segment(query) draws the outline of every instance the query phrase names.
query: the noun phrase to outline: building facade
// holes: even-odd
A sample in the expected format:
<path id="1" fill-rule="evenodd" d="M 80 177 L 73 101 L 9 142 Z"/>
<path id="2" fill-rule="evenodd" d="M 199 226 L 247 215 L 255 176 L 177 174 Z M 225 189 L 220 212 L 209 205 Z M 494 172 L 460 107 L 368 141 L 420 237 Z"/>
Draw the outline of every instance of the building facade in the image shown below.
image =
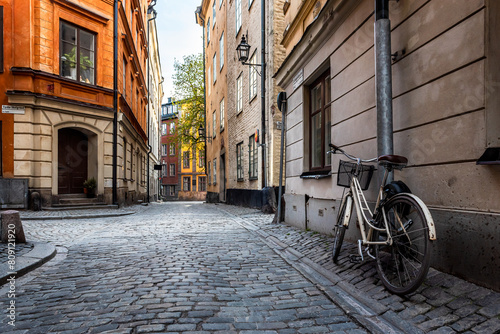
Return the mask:
<path id="1" fill-rule="evenodd" d="M 0 75 L 2 90 L 2 103 L 5 107 L 0 119 L 2 126 L 2 158 L 1 167 L 3 179 L 9 178 L 26 181 L 25 199 L 35 192 L 41 195 L 42 206 L 56 205 L 63 196 L 83 194 L 83 181 L 96 178 L 98 198 L 109 204 L 113 202 L 114 167 L 118 169 L 116 178 L 117 192 L 116 204 L 130 203 L 145 199 L 147 186 L 146 169 L 148 155 L 146 62 L 147 56 L 146 15 L 150 1 L 142 0 L 122 1 L 118 3 L 118 17 L 114 17 L 114 0 L 93 0 L 74 2 L 59 0 L 28 0 L 24 1 L 0 1 L 0 7 L 3 11 L 3 71 Z M 116 78 L 118 103 L 114 105 L 115 66 L 113 33 L 115 21 L 118 25 L 118 65 Z M 116 112 L 118 150 L 114 151 L 114 122 Z"/>
<path id="2" fill-rule="evenodd" d="M 277 187 L 279 183 L 280 141 L 280 130 L 281 114 L 275 103 L 278 90 L 273 74 L 284 57 L 285 53 L 278 37 L 285 29 L 283 12 L 278 10 L 283 7 L 284 0 L 266 2 L 265 29 L 266 46 L 265 97 L 263 113 L 261 87 L 261 1 L 246 0 L 224 1 L 202 1 L 201 16 L 205 34 L 205 50 L 207 109 L 206 113 L 208 134 L 207 143 L 207 171 L 209 178 L 208 199 L 212 201 L 222 201 L 232 204 L 256 207 L 261 207 L 267 203 L 267 197 L 263 189 L 267 187 Z M 244 34 L 252 48 L 248 62 L 256 65 L 252 66 L 242 65 L 238 60 L 236 49 Z M 265 162 L 262 155 L 263 129 L 265 133 Z M 262 129 L 262 118 L 266 127 Z"/>
<path id="3" fill-rule="evenodd" d="M 179 114 L 178 111 L 178 105 L 173 103 L 171 98 L 168 98 L 168 102 L 162 105 L 161 142 L 161 163 L 162 167 L 161 176 L 161 195 L 164 200 L 176 200 L 181 189 L 180 185 L 179 150 L 179 146 L 174 138 L 175 130 L 177 126 Z"/>
<path id="4" fill-rule="evenodd" d="M 497 1 L 473 1 L 445 3 L 438 0 L 416 1 L 390 2 L 389 13 L 392 29 L 392 74 L 394 141 L 394 153 L 409 157 L 409 166 L 394 177 L 404 181 L 431 209 L 437 229 L 437 240 L 434 244 L 432 266 L 477 283 L 499 290 L 500 249 L 497 238 L 500 219 L 498 152 L 500 133 L 498 81 L 500 70 L 497 60 L 500 55 L 500 41 L 493 37 L 499 28 L 500 8 Z M 288 108 L 286 120 L 286 205 L 285 220 L 287 224 L 332 234 L 333 223 L 343 190 L 336 183 L 339 156 L 327 156 L 329 141 L 360 157 L 371 158 L 377 155 L 377 120 L 375 86 L 374 29 L 374 0 L 360 0 L 290 1 L 289 27 L 281 42 L 287 51 L 286 59 L 275 75 L 288 96 Z M 377 182 L 372 180 L 369 192 L 371 201 L 376 199 Z M 358 240 L 357 229 L 351 229 L 346 237 Z M 326 176 L 317 179 L 310 175 Z"/>

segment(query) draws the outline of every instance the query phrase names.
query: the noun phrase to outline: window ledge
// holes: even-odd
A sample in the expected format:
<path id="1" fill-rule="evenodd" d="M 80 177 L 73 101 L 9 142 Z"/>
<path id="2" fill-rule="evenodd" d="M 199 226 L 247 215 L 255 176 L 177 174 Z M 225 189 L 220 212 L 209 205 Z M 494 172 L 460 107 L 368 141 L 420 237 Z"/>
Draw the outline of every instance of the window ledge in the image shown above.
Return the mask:
<path id="1" fill-rule="evenodd" d="M 327 170 L 323 171 L 315 171 L 305 172 L 300 175 L 300 178 L 305 179 L 317 179 L 330 178 L 332 174 L 331 171 Z"/>

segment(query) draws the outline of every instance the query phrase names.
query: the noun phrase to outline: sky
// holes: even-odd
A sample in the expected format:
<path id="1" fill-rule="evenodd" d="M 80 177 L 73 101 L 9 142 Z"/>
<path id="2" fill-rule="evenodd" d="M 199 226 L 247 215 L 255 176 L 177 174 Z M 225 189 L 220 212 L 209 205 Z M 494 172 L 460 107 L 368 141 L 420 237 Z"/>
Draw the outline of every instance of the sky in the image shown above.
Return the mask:
<path id="1" fill-rule="evenodd" d="M 202 0 L 158 0 L 155 9 L 157 12 L 157 17 L 156 21 L 158 32 L 158 38 L 160 50 L 161 65 L 164 79 L 163 87 L 165 93 L 163 103 L 166 103 L 168 98 L 173 95 L 173 81 L 172 76 L 174 72 L 174 59 L 181 61 L 184 56 L 203 52 L 203 42 L 202 38 L 203 28 L 196 23 L 195 14 L 196 8 L 201 5 Z"/>

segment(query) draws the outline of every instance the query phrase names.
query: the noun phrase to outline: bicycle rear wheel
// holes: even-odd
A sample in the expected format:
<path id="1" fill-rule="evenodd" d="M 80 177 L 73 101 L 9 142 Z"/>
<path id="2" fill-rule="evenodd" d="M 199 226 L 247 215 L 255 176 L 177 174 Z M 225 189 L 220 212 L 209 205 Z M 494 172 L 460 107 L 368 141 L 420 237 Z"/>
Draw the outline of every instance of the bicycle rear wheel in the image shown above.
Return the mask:
<path id="1" fill-rule="evenodd" d="M 421 284 L 427 275 L 429 267 L 431 254 L 428 223 L 426 217 L 422 208 L 416 200 L 409 194 L 399 194 L 390 199 L 382 208 L 385 212 L 390 232 L 393 240 L 392 245 L 376 245 L 375 251 L 377 270 L 381 280 L 386 288 L 393 293 L 400 295 L 404 295 L 415 291 Z M 387 237 L 386 232 L 376 232 L 374 235 L 374 240 L 386 240 Z M 384 226 L 382 221 L 379 226 Z"/>
<path id="2" fill-rule="evenodd" d="M 337 221 L 335 227 L 335 236 L 332 254 L 334 264 L 337 263 L 338 258 L 342 246 L 345 233 L 346 227 L 343 223 L 344 223 L 344 218 L 346 214 L 350 215 L 352 208 L 352 197 L 348 195 L 343 199 L 339 213 L 337 217 Z M 349 210 L 349 212 L 346 211 Z"/>

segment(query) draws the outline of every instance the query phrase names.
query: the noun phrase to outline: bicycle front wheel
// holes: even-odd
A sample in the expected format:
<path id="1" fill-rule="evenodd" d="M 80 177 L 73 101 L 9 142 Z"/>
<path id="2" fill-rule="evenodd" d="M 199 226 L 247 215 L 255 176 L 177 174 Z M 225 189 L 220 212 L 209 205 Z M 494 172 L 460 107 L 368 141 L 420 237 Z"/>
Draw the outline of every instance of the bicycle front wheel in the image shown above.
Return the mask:
<path id="1" fill-rule="evenodd" d="M 345 233 L 346 227 L 344 224 L 346 214 L 350 215 L 352 207 L 352 197 L 348 195 L 343 199 L 339 213 L 337 217 L 337 221 L 335 227 L 335 235 L 333 248 L 332 255 L 334 263 L 337 263 L 338 258 L 342 245 Z"/>
<path id="2" fill-rule="evenodd" d="M 428 223 L 424 211 L 418 202 L 410 194 L 399 194 L 390 199 L 383 207 L 392 239 L 392 245 L 376 245 L 375 251 L 377 270 L 381 280 L 386 288 L 393 293 L 400 295 L 404 295 L 415 291 L 421 284 L 427 275 L 430 263 L 430 244 Z M 374 234 L 374 240 L 380 241 L 388 239 L 386 232 L 378 232 Z M 384 226 L 382 220 L 379 226 Z"/>

